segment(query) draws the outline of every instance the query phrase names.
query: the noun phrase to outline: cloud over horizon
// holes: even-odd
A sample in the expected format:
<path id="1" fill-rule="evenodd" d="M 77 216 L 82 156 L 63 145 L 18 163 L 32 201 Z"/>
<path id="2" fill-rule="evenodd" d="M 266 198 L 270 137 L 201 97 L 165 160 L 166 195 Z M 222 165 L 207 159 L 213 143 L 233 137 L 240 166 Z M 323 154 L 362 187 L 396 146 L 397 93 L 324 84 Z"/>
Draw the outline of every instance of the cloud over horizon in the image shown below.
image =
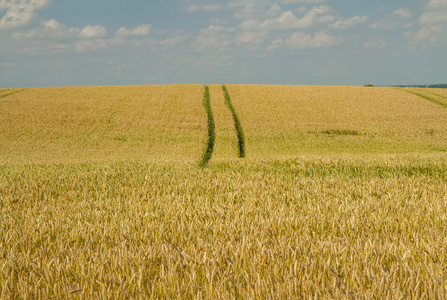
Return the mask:
<path id="1" fill-rule="evenodd" d="M 50 0 L 26 0 L 28 1 L 20 0 L 0 0 L 0 11 L 6 10 L 5 14 L 0 20 L 0 30 L 9 29 L 25 26 L 29 24 L 36 19 L 36 12 L 43 9 L 47 7 L 51 2 Z"/>
<path id="2" fill-rule="evenodd" d="M 447 39 L 447 0 L 429 0 L 425 7 L 425 12 L 418 18 L 420 28 L 417 32 L 411 31 L 408 32 L 404 35 L 411 40 L 413 44 L 423 43 L 427 44 L 444 43 Z"/>
<path id="3" fill-rule="evenodd" d="M 163 75 L 172 67 L 162 68 L 164 59 L 165 65 L 192 66 L 202 65 L 206 62 L 221 66 L 223 73 L 233 74 L 227 62 L 234 61 L 235 66 L 245 66 L 247 72 L 259 77 L 259 81 L 265 80 L 257 70 L 270 68 L 288 70 L 291 61 L 298 63 L 305 58 L 300 56 L 302 52 L 313 48 L 311 60 L 323 69 L 331 66 L 348 72 L 349 67 L 340 63 L 349 57 L 359 57 L 359 63 L 367 65 L 372 51 L 387 61 L 387 53 L 397 53 L 403 49 L 408 53 L 415 50 L 414 55 L 447 46 L 447 0 L 425 0 L 423 5 L 416 5 L 417 0 L 411 0 L 407 6 L 398 6 L 390 4 L 388 9 L 378 4 L 375 10 L 362 8 L 363 4 L 358 3 L 356 8 L 321 0 L 228 0 L 223 2 L 199 0 L 178 7 L 179 21 L 174 18 L 169 23 L 169 28 L 161 22 L 156 10 L 148 10 L 153 13 L 146 17 L 137 17 L 130 5 L 124 7 L 128 10 L 119 18 L 95 18 L 89 14 L 79 20 L 62 14 L 50 14 L 55 1 L 45 0 L 0 0 L 0 38 L 4 41 L 0 46 L 3 59 L 0 66 L 6 68 L 21 66 L 22 61 L 32 65 L 32 58 L 47 57 L 52 53 L 59 58 L 58 64 L 67 64 L 71 61 L 83 62 L 76 56 L 83 52 L 84 57 L 98 58 L 95 62 L 86 64 L 86 69 L 96 65 L 98 70 L 113 65 L 114 61 L 123 61 L 120 70 L 139 68 L 147 64 L 153 75 L 144 78 L 170 78 Z M 315 68 L 315 76 L 308 79 L 330 81 L 329 73 L 321 73 Z M 200 70 L 188 73 L 187 81 L 200 81 Z M 277 73 L 273 78 L 283 78 L 287 82 L 287 76 Z M 80 0 L 78 6 L 96 4 Z M 174 79 L 183 72 L 170 73 Z M 302 78 L 300 74 L 291 72 L 291 76 Z M 66 5 L 58 1 L 58 8 Z M 156 4 L 147 3 L 143 5 L 151 6 Z M 214 73 L 217 79 L 223 77 Z M 257 81 L 254 76 L 249 81 Z M 255 62 L 256 58 L 264 60 Z M 56 64 L 53 58 L 50 63 Z"/>

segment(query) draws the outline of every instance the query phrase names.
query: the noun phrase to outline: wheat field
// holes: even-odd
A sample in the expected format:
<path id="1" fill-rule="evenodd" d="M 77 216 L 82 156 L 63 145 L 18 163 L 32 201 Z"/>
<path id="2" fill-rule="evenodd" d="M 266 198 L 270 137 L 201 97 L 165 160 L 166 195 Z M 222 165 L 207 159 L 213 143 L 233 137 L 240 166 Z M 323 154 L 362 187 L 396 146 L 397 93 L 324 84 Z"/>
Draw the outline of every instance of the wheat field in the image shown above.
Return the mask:
<path id="1" fill-rule="evenodd" d="M 405 91 L 416 95 L 432 102 L 442 106 L 447 107 L 447 93 L 443 90 L 445 89 L 433 89 L 413 88 L 402 89 Z"/>
<path id="2" fill-rule="evenodd" d="M 207 129 L 205 112 L 202 105 L 203 85 L 174 85 L 156 86 L 69 87 L 24 89 L 19 92 L 0 99 L 0 108 L 2 123 L 0 130 L 0 163 L 74 162 L 101 160 L 113 160 L 154 157 L 156 159 L 175 159 L 198 160 L 201 154 Z"/>
<path id="3" fill-rule="evenodd" d="M 294 86 L 240 85 L 227 85 L 247 134 L 247 152 L 254 156 L 302 154 L 371 153 L 395 153 L 428 152 L 435 150 L 446 149 L 446 129 L 447 111 L 438 105 L 412 94 L 390 87 L 379 88 L 361 87 Z"/>
<path id="4" fill-rule="evenodd" d="M 419 88 L 411 88 L 408 90 L 413 90 L 417 91 L 430 95 L 430 94 L 433 95 L 446 99 L 447 97 L 447 93 L 446 89 L 440 88 L 427 89 Z"/>
<path id="5" fill-rule="evenodd" d="M 213 156 L 206 167 L 198 164 L 206 148 L 208 125 L 203 85 L 43 88 L 0 91 L 0 299 L 385 299 L 445 299 L 447 295 L 447 124 L 447 108 L 399 88 L 226 85 L 244 131 L 248 157 L 240 159 L 237 154 L 238 141 L 232 115 L 225 103 L 222 85 L 209 85 L 216 137 Z M 440 95 L 444 91 L 430 90 Z"/>

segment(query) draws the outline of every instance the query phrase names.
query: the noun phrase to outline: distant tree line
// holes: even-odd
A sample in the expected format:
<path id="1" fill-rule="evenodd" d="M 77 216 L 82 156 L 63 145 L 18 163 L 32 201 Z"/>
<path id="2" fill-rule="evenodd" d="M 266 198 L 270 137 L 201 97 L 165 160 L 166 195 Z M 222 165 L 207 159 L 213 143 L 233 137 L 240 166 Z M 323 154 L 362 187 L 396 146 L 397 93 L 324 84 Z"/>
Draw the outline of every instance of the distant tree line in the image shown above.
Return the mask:
<path id="1" fill-rule="evenodd" d="M 396 87 L 410 87 L 427 88 L 447 88 L 447 84 L 426 84 L 424 85 L 396 85 Z"/>

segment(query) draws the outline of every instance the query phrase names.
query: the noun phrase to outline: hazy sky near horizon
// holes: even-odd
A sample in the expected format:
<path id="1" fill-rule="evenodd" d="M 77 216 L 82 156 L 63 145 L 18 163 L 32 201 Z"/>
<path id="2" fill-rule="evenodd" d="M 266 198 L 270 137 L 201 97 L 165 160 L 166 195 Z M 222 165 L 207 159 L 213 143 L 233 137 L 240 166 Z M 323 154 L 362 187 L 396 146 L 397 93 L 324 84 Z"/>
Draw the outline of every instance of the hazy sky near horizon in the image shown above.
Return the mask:
<path id="1" fill-rule="evenodd" d="M 316 85 L 381 85 L 447 83 L 447 0 L 223 0 L 158 0 L 82 0 L 72 1 L 50 0 L 0 0 L 0 88 L 51 86 L 200 83 L 307 84 Z"/>

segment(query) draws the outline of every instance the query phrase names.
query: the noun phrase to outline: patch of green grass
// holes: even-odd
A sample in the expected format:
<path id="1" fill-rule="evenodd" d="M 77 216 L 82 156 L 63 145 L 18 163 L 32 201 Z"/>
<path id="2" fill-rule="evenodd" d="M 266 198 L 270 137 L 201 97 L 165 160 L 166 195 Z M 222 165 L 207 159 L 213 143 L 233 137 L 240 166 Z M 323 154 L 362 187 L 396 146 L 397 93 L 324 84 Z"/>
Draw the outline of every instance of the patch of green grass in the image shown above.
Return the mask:
<path id="1" fill-rule="evenodd" d="M 425 132 L 425 133 L 430 136 L 433 136 L 435 133 L 435 129 L 430 129 Z"/>
<path id="2" fill-rule="evenodd" d="M 321 133 L 331 135 L 348 135 L 357 136 L 362 135 L 362 132 L 358 131 L 359 130 L 341 129 L 326 129 L 328 130 L 321 131 Z"/>

